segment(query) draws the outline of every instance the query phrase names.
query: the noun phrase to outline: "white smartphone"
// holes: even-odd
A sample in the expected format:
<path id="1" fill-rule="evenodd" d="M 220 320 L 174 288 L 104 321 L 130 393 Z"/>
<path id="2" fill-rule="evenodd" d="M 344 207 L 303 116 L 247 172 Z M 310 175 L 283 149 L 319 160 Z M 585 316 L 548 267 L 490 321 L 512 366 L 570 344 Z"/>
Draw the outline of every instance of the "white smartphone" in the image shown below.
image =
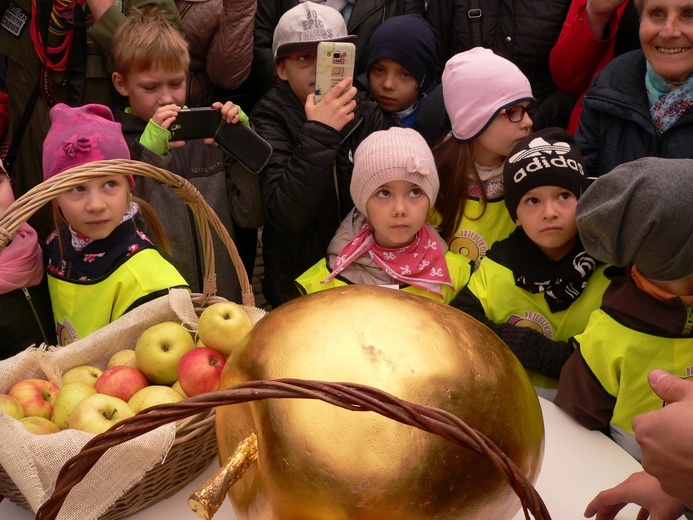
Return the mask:
<path id="1" fill-rule="evenodd" d="M 350 42 L 332 42 L 326 41 L 319 43 L 317 49 L 316 70 L 315 93 L 315 103 L 319 102 L 335 85 L 345 78 L 353 78 L 355 62 L 355 44 Z"/>

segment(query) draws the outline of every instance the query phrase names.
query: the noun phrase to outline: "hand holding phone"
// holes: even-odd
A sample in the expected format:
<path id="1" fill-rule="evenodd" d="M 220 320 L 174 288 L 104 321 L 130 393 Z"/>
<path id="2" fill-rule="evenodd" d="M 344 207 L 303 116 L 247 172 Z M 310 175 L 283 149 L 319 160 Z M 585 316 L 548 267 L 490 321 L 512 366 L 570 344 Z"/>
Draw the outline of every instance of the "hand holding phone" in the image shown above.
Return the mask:
<path id="1" fill-rule="evenodd" d="M 193 139 L 198 139 L 213 138 L 217 131 L 222 120 L 220 111 L 212 107 L 197 107 L 195 108 L 181 109 L 175 119 L 170 125 L 168 129 L 171 134 L 170 141 L 183 141 Z"/>
<path id="2" fill-rule="evenodd" d="M 334 87 L 330 91 L 320 103 L 315 104 L 309 95 L 305 106 L 306 116 L 309 121 L 318 121 L 333 128 L 337 131 L 341 131 L 354 117 L 354 111 L 356 107 L 356 102 L 354 99 L 357 93 L 357 88 L 351 85 L 352 78 L 345 78 Z"/>

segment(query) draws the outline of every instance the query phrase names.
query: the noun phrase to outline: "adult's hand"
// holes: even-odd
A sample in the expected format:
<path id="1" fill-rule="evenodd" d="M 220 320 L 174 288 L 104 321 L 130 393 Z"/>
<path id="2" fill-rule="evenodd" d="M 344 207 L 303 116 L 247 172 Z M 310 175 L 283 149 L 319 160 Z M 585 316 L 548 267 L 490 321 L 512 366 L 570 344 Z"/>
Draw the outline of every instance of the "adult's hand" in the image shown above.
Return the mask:
<path id="1" fill-rule="evenodd" d="M 636 439 L 642 449 L 642 466 L 649 473 L 658 479 L 663 490 L 686 504 L 688 508 L 693 508 L 693 380 L 685 380 L 661 370 L 653 370 L 648 377 L 652 389 L 667 404 L 662 409 L 636 416 L 632 423 Z"/>
<path id="2" fill-rule="evenodd" d="M 611 18 L 619 7 L 626 2 L 631 0 L 587 0 L 586 10 L 589 26 L 596 39 L 605 39 L 605 32 Z"/>

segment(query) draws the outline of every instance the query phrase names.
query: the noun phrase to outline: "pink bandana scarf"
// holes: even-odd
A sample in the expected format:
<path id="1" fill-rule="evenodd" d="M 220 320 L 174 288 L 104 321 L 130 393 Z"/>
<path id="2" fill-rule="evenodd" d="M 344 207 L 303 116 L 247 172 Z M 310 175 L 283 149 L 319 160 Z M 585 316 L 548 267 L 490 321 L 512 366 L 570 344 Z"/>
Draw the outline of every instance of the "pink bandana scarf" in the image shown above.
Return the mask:
<path id="1" fill-rule="evenodd" d="M 416 235 L 414 241 L 407 246 L 397 249 L 389 249 L 378 246 L 374 238 L 374 232 L 369 223 L 365 222 L 361 230 L 357 233 L 352 241 L 343 248 L 336 260 L 332 273 L 323 283 L 330 281 L 345 269 L 349 265 L 364 254 L 368 253 L 376 264 L 394 279 L 412 286 L 426 290 L 435 294 L 442 298 L 441 285 L 453 286 L 445 259 L 445 253 L 442 249 L 440 244 L 428 226 L 424 226 Z"/>
<path id="2" fill-rule="evenodd" d="M 0 294 L 4 294 L 21 288 L 34 286 L 39 284 L 43 276 L 44 272 L 41 250 L 36 232 L 30 225 L 23 223 L 18 229 L 10 244 L 0 252 Z"/>

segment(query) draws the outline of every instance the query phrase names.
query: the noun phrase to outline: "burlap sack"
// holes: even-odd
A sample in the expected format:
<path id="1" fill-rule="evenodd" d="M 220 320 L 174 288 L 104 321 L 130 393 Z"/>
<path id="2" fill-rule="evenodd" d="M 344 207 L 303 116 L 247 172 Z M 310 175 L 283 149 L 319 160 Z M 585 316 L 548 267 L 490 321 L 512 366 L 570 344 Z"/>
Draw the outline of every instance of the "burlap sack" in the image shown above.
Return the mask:
<path id="1" fill-rule="evenodd" d="M 81 365 L 92 365 L 104 370 L 111 354 L 125 348 L 134 348 L 137 338 L 148 327 L 164 321 L 178 321 L 191 330 L 196 330 L 198 319 L 188 291 L 174 288 L 168 295 L 138 307 L 107 326 L 66 347 L 32 347 L 11 358 L 0 362 L 0 392 L 7 392 L 13 384 L 23 379 L 57 377 L 70 368 Z M 176 426 L 172 423 L 109 450 L 98 462 L 83 481 L 72 490 L 57 518 L 66 519 L 95 520 L 105 513 L 112 504 L 141 479 L 155 464 L 162 463 L 175 438 Z M 59 470 L 69 458 L 75 455 L 95 435 L 75 430 L 66 430 L 50 435 L 36 435 L 29 433 L 21 423 L 0 411 L 0 463 L 35 512 L 42 503 L 51 496 Z"/>

